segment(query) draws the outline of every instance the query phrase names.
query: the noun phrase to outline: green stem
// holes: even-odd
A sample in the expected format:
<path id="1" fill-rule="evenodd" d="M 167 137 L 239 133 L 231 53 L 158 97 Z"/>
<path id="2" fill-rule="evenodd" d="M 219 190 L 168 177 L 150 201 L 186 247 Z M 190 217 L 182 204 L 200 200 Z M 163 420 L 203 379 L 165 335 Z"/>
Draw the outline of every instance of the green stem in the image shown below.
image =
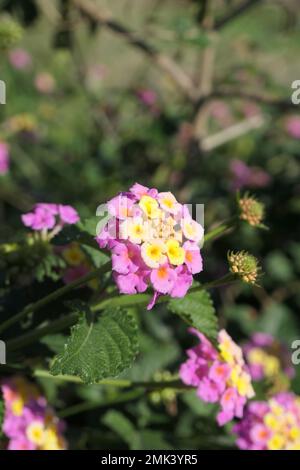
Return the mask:
<path id="1" fill-rule="evenodd" d="M 58 320 L 54 321 L 49 324 L 27 333 L 17 338 L 7 342 L 7 351 L 10 352 L 26 346 L 50 333 L 54 333 L 74 324 L 78 318 L 77 313 L 70 313 L 70 314 L 60 318 Z M 91 306 L 93 311 L 104 309 L 107 303 L 114 306 L 122 306 L 127 307 L 147 305 L 151 298 L 151 294 L 139 294 L 123 296 L 118 293 L 112 293 L 114 294 L 109 294 L 99 303 Z M 236 282 L 233 274 L 230 273 L 219 279 L 190 289 L 189 293 L 192 293 L 215 287 L 219 287 L 231 283 Z M 157 303 L 161 303 L 169 301 L 169 296 L 163 296 L 158 299 Z"/>
<path id="2" fill-rule="evenodd" d="M 112 306 L 119 306 L 130 307 L 139 305 L 147 305 L 151 299 L 152 295 L 150 294 L 136 294 L 123 296 L 118 293 L 112 293 L 114 294 L 109 294 L 99 303 L 93 305 L 92 308 L 93 311 L 105 308 L 108 304 Z M 221 278 L 201 285 L 190 289 L 188 294 L 211 288 L 218 287 L 231 283 L 236 282 L 236 278 L 233 274 L 229 273 Z M 170 298 L 168 295 L 164 295 L 159 297 L 156 303 L 158 304 L 166 302 L 170 300 Z"/>
<path id="3" fill-rule="evenodd" d="M 4 322 L 0 326 L 0 334 L 14 324 L 20 321 L 24 318 L 29 314 L 35 312 L 39 310 L 51 302 L 57 299 L 70 292 L 74 289 L 83 285 L 102 274 L 103 274 L 111 269 L 111 263 L 107 261 L 107 263 L 86 275 L 59 289 L 58 289 L 47 296 L 36 302 L 32 304 L 27 305 L 24 310 L 13 316 Z"/>
<path id="4" fill-rule="evenodd" d="M 100 403 L 94 402 L 90 403 L 84 402 L 70 407 L 58 413 L 59 418 L 64 418 L 69 417 L 74 415 L 92 410 L 96 408 L 110 407 L 119 404 L 128 402 L 139 398 L 144 396 L 144 391 L 140 390 L 133 390 L 126 392 L 113 399 L 107 400 Z"/>
<path id="5" fill-rule="evenodd" d="M 8 353 L 28 345 L 50 333 L 52 334 L 74 324 L 78 317 L 77 313 L 71 313 L 70 315 L 66 315 L 48 324 L 33 331 L 31 331 L 21 336 L 7 342 L 6 345 Z"/>
<path id="6" fill-rule="evenodd" d="M 236 222 L 236 217 L 231 217 L 226 221 L 212 230 L 207 233 L 204 237 L 204 242 L 210 241 L 231 229 L 235 228 Z"/>
<path id="7" fill-rule="evenodd" d="M 126 379 L 104 379 L 93 385 L 108 386 L 123 388 L 141 388 L 150 390 L 154 390 L 167 388 L 182 389 L 187 389 L 191 388 L 187 386 L 177 378 L 172 380 L 158 381 L 133 381 Z M 48 371 L 44 370 L 35 370 L 33 374 L 35 377 L 47 379 L 58 380 L 66 382 L 74 383 L 79 384 L 83 384 L 82 380 L 78 376 L 64 375 L 59 375 L 55 376 L 51 375 Z"/>

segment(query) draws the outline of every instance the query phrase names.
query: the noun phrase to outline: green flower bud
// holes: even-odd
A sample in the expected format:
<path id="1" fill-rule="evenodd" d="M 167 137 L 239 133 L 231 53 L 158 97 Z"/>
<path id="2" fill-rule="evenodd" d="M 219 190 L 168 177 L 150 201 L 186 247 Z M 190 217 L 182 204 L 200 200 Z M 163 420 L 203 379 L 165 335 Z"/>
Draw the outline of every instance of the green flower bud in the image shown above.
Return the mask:
<path id="1" fill-rule="evenodd" d="M 255 284 L 259 276 L 260 268 L 258 264 L 258 260 L 252 255 L 244 251 L 239 252 L 228 252 L 228 259 L 230 271 L 234 274 L 238 276 L 245 282 L 251 284 Z"/>
<path id="2" fill-rule="evenodd" d="M 22 35 L 22 27 L 15 21 L 9 17 L 0 17 L 0 49 L 4 50 L 8 49 L 13 46 L 21 39 Z"/>

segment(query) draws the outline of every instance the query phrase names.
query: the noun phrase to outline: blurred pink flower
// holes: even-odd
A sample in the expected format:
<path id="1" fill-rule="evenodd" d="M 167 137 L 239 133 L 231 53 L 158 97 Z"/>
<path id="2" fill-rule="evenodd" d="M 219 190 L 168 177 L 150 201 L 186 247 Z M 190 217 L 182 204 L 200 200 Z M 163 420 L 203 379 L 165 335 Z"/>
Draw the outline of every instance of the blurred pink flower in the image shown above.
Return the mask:
<path id="1" fill-rule="evenodd" d="M 269 185 L 271 181 L 271 176 L 265 171 L 261 168 L 257 167 L 251 167 L 241 160 L 235 159 L 230 161 L 230 171 L 232 176 L 231 185 L 233 190 L 240 189 L 244 187 L 255 188 L 261 188 L 265 187 Z"/>
<path id="2" fill-rule="evenodd" d="M 218 346 L 214 346 L 203 334 L 194 329 L 188 330 L 199 338 L 199 344 L 187 351 L 188 358 L 180 367 L 179 374 L 182 381 L 186 384 L 197 388 L 197 396 L 205 402 L 215 403 L 219 403 L 220 407 L 217 417 L 217 422 L 221 426 L 232 420 L 235 417 L 241 418 L 243 415 L 243 410 L 247 400 L 254 396 L 254 391 L 251 384 L 251 378 L 243 357 L 242 351 L 237 344 L 236 345 L 225 330 L 221 330 L 218 335 Z"/>
<path id="3" fill-rule="evenodd" d="M 10 63 L 15 69 L 22 70 L 28 69 L 31 66 L 32 62 L 32 58 L 30 54 L 25 50 L 20 48 L 12 49 L 9 53 L 9 61 Z"/>
<path id="4" fill-rule="evenodd" d="M 66 425 L 55 414 L 54 410 L 48 403 L 46 399 L 40 392 L 36 386 L 20 376 L 16 376 L 1 381 L 0 388 L 3 392 L 4 404 L 4 411 L 2 431 L 8 439 L 7 450 L 61 450 L 66 449 L 67 443 L 63 434 Z"/>
<path id="5" fill-rule="evenodd" d="M 242 110 L 245 116 L 246 117 L 250 118 L 251 117 L 260 114 L 260 108 L 256 103 L 250 102 L 244 102 L 242 106 Z"/>
<path id="6" fill-rule="evenodd" d="M 72 207 L 68 205 L 55 204 L 47 203 L 39 203 L 35 205 L 35 206 L 33 211 L 22 215 L 21 216 L 22 221 L 25 226 L 30 228 L 35 231 L 49 230 L 55 227 L 56 233 L 66 224 L 76 224 L 79 220 L 79 216 L 76 210 Z"/>
<path id="7" fill-rule="evenodd" d="M 2 173 L 2 175 L 7 173 L 9 169 L 9 153 L 8 146 L 5 142 L 1 142 L 0 140 L 0 176 Z"/>
<path id="8" fill-rule="evenodd" d="M 228 125 L 232 123 L 232 114 L 230 109 L 228 105 L 223 101 L 219 100 L 216 100 L 211 102 L 210 107 L 210 113 L 213 118 L 223 127 Z"/>
<path id="9" fill-rule="evenodd" d="M 296 139 L 300 139 L 300 116 L 299 116 L 294 115 L 287 118 L 285 124 L 285 128 L 289 135 L 294 138 Z"/>
<path id="10" fill-rule="evenodd" d="M 87 274 L 90 270 L 88 266 L 82 265 L 78 265 L 80 266 L 71 266 L 66 269 L 63 275 L 63 281 L 67 284 L 71 283 Z"/>
<path id="11" fill-rule="evenodd" d="M 239 448 L 243 450 L 299 450 L 300 446 L 300 408 L 299 397 L 291 393 L 280 393 L 272 396 L 268 401 L 253 401 L 248 404 L 245 410 L 243 418 L 240 422 L 234 425 L 233 431 L 237 436 L 236 443 Z"/>
<path id="12" fill-rule="evenodd" d="M 256 332 L 251 337 L 243 346 L 243 350 L 249 369 L 252 379 L 257 381 L 264 380 L 276 380 L 280 385 L 279 378 L 285 378 L 283 385 L 295 376 L 295 369 L 292 364 L 289 348 L 285 343 L 281 342 L 268 333 Z"/>
<path id="13" fill-rule="evenodd" d="M 159 112 L 158 102 L 158 98 L 157 94 L 154 90 L 148 89 L 138 89 L 136 93 L 141 103 L 148 107 L 149 109 L 152 113 L 157 115 Z"/>
<path id="14" fill-rule="evenodd" d="M 55 90 L 56 84 L 55 80 L 53 76 L 47 72 L 40 72 L 35 78 L 34 83 L 36 88 L 40 93 L 45 94 L 50 94 Z"/>

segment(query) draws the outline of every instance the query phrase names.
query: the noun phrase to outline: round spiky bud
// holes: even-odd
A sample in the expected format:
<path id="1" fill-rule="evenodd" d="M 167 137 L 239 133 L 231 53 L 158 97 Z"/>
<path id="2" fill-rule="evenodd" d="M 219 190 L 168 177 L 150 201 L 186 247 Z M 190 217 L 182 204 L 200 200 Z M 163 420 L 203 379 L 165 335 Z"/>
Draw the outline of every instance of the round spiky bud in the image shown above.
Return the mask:
<path id="1" fill-rule="evenodd" d="M 0 49 L 4 50 L 8 49 L 13 46 L 21 39 L 22 35 L 22 27 L 15 21 L 11 18 L 6 16 L 0 18 Z"/>
<path id="2" fill-rule="evenodd" d="M 245 282 L 251 284 L 255 284 L 258 278 L 259 273 L 260 269 L 258 264 L 258 260 L 252 255 L 244 251 L 239 252 L 228 252 L 228 259 L 230 270 L 232 273 L 238 276 Z"/>
<path id="3" fill-rule="evenodd" d="M 240 218 L 246 221 L 253 226 L 257 226 L 261 225 L 264 217 L 265 211 L 264 205 L 258 201 L 252 196 L 246 194 L 241 198 L 240 198 L 238 202 L 240 210 Z"/>

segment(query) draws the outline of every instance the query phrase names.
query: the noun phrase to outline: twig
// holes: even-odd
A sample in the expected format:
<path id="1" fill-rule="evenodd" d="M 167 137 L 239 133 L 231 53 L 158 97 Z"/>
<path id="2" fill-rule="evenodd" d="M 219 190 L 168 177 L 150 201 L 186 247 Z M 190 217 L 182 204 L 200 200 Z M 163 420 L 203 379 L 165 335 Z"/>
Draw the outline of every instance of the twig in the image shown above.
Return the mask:
<path id="1" fill-rule="evenodd" d="M 209 38 L 209 45 L 204 49 L 201 67 L 200 80 L 198 91 L 198 95 L 199 99 L 204 98 L 212 93 L 213 85 L 213 81 L 216 52 L 216 45 L 217 37 L 214 31 L 213 32 L 214 22 L 213 9 L 214 3 L 210 1 L 209 9 L 208 7 L 204 18 L 202 27 L 206 32 L 207 37 Z M 210 102 L 203 102 L 203 105 L 198 108 L 194 121 L 194 136 L 198 141 L 207 134 L 207 125 L 210 106 Z"/>
<path id="2" fill-rule="evenodd" d="M 222 18 L 216 21 L 215 26 L 215 30 L 218 30 L 222 28 L 228 24 L 232 20 L 243 14 L 248 10 L 260 2 L 262 3 L 262 0 L 246 0 Z"/>
<path id="3" fill-rule="evenodd" d="M 269 95 L 261 95 L 245 91 L 241 91 L 237 89 L 229 88 L 217 88 L 210 93 L 210 94 L 200 98 L 196 104 L 196 108 L 201 107 L 204 102 L 212 100 L 216 98 L 240 99 L 245 100 L 254 101 L 261 104 L 277 108 L 282 111 L 291 109 L 295 109 L 295 106 L 290 99 L 279 99 Z"/>
<path id="4" fill-rule="evenodd" d="M 92 19 L 98 23 L 126 39 L 128 43 L 138 49 L 146 55 L 162 70 L 168 74 L 182 91 L 190 100 L 195 101 L 196 99 L 196 90 L 191 78 L 172 58 L 160 53 L 157 49 L 142 38 L 138 36 L 122 24 L 114 20 L 109 13 L 105 13 L 96 5 L 89 0 L 71 0 L 74 5 L 86 16 Z"/>
<path id="5" fill-rule="evenodd" d="M 264 118 L 260 115 L 256 115 L 248 119 L 246 119 L 217 133 L 211 136 L 207 137 L 200 142 L 201 149 L 205 151 L 209 151 L 243 135 L 247 133 L 252 130 L 260 128 L 265 122 Z"/>

